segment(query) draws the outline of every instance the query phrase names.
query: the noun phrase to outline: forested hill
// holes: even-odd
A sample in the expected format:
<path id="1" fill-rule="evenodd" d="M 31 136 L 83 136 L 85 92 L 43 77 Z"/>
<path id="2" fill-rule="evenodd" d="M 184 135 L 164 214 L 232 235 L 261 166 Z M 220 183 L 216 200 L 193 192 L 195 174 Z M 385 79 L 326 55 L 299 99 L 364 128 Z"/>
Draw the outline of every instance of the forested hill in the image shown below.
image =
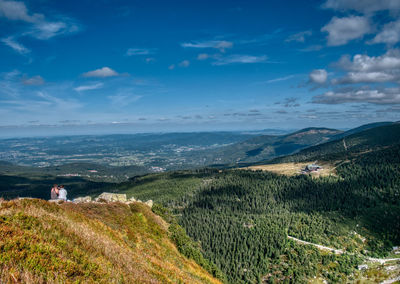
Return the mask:
<path id="1" fill-rule="evenodd" d="M 342 133 L 340 130 L 325 128 L 306 128 L 290 134 L 277 136 L 271 135 L 264 135 L 252 138 L 245 141 L 210 151 L 205 152 L 205 157 L 209 157 L 211 162 L 216 162 L 219 164 L 231 164 L 252 162 L 256 162 L 261 160 L 270 159 L 280 156 L 291 154 L 301 149 L 329 141 L 329 139 L 335 135 Z"/>
<path id="2" fill-rule="evenodd" d="M 390 124 L 369 129 L 329 142 L 304 149 L 295 154 L 275 159 L 271 162 L 275 163 L 320 160 L 330 161 L 343 160 L 357 156 L 366 152 L 392 147 L 400 144 L 400 122 Z"/>
<path id="3" fill-rule="evenodd" d="M 332 141 L 354 134 L 370 129 L 378 127 L 387 125 L 391 125 L 395 123 L 396 122 L 392 122 L 388 121 L 386 122 L 381 122 L 371 123 L 359 126 L 360 127 L 353 128 L 344 132 L 342 132 L 331 137 L 330 140 Z"/>
<path id="4" fill-rule="evenodd" d="M 169 207 L 192 238 L 200 243 L 206 257 L 225 273 L 229 283 L 276 283 L 280 282 L 295 283 L 306 283 L 313 279 L 319 284 L 324 280 L 334 283 L 354 283 L 366 281 L 378 283 L 400 274 L 400 263 L 394 262 L 388 263 L 395 270 L 387 270 L 385 266 L 379 266 L 369 262 L 367 257 L 397 257 L 392 252 L 392 247 L 400 245 L 400 143 L 391 144 L 380 136 L 375 143 L 376 149 L 354 157 L 350 160 L 337 166 L 335 175 L 318 178 L 313 178 L 307 175 L 286 176 L 265 172 L 234 169 L 228 170 L 214 170 L 208 169 L 195 171 L 173 172 L 139 177 L 121 185 L 119 189 L 130 196 L 137 196 L 144 199 L 151 198 Z M 305 241 L 342 250 L 345 254 L 337 255 L 292 241 L 288 235 Z M 357 271 L 357 265 L 366 264 L 369 268 L 365 271 Z M 385 142 L 380 148 L 379 141 Z"/>

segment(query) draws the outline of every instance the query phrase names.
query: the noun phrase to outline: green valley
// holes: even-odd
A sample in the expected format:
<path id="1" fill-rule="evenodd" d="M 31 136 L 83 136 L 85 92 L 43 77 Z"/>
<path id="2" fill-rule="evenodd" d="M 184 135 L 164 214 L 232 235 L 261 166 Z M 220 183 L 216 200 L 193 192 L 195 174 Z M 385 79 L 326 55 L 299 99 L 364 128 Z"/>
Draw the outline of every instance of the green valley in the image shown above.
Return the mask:
<path id="1" fill-rule="evenodd" d="M 335 173 L 314 178 L 306 174 L 292 173 L 288 175 L 271 172 L 233 168 L 202 168 L 142 175 L 133 177 L 121 183 L 93 184 L 93 189 L 82 187 L 74 195 L 95 195 L 102 191 L 125 193 L 130 198 L 145 200 L 152 199 L 156 204 L 152 210 L 173 226 L 172 237 L 181 253 L 201 264 L 222 281 L 229 283 L 301 283 L 325 281 L 332 283 L 349 283 L 357 281 L 381 281 L 395 278 L 400 271 L 400 259 L 393 248 L 400 244 L 400 124 L 394 123 L 355 132 L 338 140 L 326 142 L 269 162 L 268 166 L 272 168 L 282 162 L 300 162 L 305 164 L 320 161 L 333 165 Z M 179 245 L 181 240 L 201 250 L 201 257 L 186 246 Z M 13 180 L 3 182 L 12 185 Z"/>

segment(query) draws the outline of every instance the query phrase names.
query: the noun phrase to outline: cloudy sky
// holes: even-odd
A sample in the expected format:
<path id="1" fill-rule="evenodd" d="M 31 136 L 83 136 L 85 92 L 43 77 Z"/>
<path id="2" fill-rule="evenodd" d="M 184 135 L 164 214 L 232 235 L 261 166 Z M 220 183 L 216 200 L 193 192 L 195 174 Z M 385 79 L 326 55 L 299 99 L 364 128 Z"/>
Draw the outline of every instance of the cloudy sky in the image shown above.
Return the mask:
<path id="1" fill-rule="evenodd" d="M 312 126 L 347 128 L 370 122 L 400 119 L 400 0 L 341 0 L 309 1 L 253 0 L 135 1 L 106 0 L 54 1 L 45 0 L 25 1 L 0 0 L 0 131 L 4 132 L 16 128 L 33 129 L 37 127 L 59 128 L 96 127 L 112 132 L 122 126 L 133 131 L 167 131 L 234 130 L 276 128 L 291 129 Z"/>

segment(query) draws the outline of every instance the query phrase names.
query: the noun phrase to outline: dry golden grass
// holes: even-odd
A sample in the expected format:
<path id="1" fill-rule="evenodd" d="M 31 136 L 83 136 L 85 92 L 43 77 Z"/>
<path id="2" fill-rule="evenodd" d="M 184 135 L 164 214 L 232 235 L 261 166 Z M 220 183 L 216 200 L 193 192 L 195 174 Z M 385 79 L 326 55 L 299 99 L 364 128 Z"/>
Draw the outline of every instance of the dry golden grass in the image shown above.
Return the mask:
<path id="1" fill-rule="evenodd" d="M 301 172 L 308 164 L 316 163 L 323 168 L 317 172 L 310 173 L 311 175 L 316 177 L 333 175 L 336 176 L 335 168 L 333 165 L 326 163 L 318 163 L 314 161 L 312 162 L 292 163 L 288 163 L 272 164 L 252 166 L 241 169 L 243 169 L 256 171 L 257 170 L 267 171 L 283 175 L 291 176 L 301 174 Z"/>
<path id="2" fill-rule="evenodd" d="M 100 204 L 78 204 L 66 203 L 59 205 L 40 200 L 17 200 L 19 201 L 1 202 L 0 207 L 0 283 L 156 283 L 220 283 L 197 264 L 181 255 L 168 237 L 167 224 L 145 205 L 138 203 L 128 205 L 120 203 Z"/>

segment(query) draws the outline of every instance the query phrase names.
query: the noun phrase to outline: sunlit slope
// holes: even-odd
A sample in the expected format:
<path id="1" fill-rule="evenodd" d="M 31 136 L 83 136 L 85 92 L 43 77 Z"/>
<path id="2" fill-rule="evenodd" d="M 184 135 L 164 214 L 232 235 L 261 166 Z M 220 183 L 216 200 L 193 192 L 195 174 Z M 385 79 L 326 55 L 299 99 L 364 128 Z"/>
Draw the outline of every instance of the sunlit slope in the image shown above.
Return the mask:
<path id="1" fill-rule="evenodd" d="M 197 264 L 181 255 L 168 237 L 168 224 L 152 212 L 146 205 L 135 203 L 128 205 L 120 203 L 98 204 L 93 203 L 81 204 L 66 203 L 58 205 L 34 199 L 32 200 L 19 200 L 0 203 L 0 282 L 47 283 L 77 283 L 81 282 L 90 283 L 220 283 Z"/>
<path id="2" fill-rule="evenodd" d="M 310 162 L 304 162 L 296 163 L 292 162 L 290 163 L 268 164 L 262 165 L 258 165 L 242 168 L 247 169 L 255 171 L 259 170 L 272 172 L 275 173 L 290 176 L 298 175 L 302 173 L 302 172 Z M 318 165 L 322 168 L 315 172 L 309 173 L 315 177 L 321 177 L 325 176 L 336 175 L 335 167 L 328 163 L 319 163 Z"/>

